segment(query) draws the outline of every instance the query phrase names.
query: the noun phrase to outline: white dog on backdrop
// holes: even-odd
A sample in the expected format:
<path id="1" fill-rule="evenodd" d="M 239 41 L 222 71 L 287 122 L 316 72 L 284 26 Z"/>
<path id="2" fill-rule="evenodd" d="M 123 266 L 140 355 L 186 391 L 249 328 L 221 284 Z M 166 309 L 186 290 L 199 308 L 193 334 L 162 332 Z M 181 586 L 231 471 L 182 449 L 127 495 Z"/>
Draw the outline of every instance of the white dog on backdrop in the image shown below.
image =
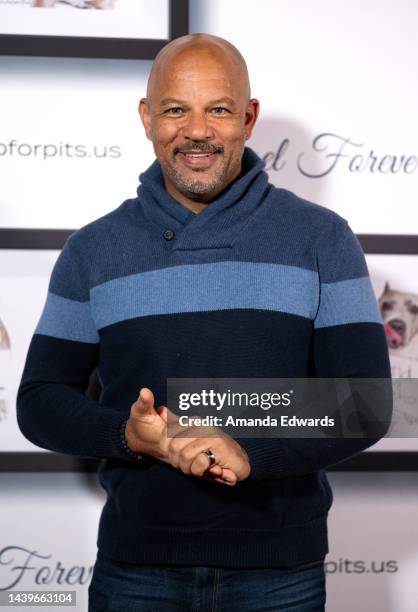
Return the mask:
<path id="1" fill-rule="evenodd" d="M 391 349 L 397 349 L 409 344 L 418 332 L 418 295 L 416 294 L 395 290 L 390 287 L 387 281 L 379 300 L 379 304 L 387 340 L 388 344 Z"/>
<path id="2" fill-rule="evenodd" d="M 47 8 L 51 8 L 60 2 L 71 5 L 76 8 L 87 9 L 110 9 L 114 8 L 116 0 L 33 0 L 32 7 Z"/>
<path id="3" fill-rule="evenodd" d="M 10 339 L 7 331 L 0 318 L 0 350 L 9 350 L 11 347 Z"/>
<path id="4" fill-rule="evenodd" d="M 9 395 L 10 369 L 10 358 L 9 360 L 11 345 L 10 338 L 5 326 L 0 319 L 0 423 L 8 418 Z"/>

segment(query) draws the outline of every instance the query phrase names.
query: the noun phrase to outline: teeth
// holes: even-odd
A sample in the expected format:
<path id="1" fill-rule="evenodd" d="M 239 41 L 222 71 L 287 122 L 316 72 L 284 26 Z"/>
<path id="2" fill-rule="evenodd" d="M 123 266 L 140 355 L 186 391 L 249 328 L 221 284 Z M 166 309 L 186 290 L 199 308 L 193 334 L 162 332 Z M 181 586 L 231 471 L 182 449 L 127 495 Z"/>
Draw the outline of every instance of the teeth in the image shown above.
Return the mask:
<path id="1" fill-rule="evenodd" d="M 208 157 L 212 154 L 198 154 L 186 153 L 185 155 L 188 157 L 200 158 L 201 157 Z"/>

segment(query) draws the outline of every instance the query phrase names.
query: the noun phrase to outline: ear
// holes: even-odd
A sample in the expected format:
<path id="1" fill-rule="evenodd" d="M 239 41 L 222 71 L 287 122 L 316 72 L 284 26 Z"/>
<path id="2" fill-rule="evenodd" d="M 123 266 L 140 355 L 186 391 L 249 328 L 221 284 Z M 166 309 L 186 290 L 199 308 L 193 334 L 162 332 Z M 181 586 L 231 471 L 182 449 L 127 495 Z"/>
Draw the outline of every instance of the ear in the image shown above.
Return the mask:
<path id="1" fill-rule="evenodd" d="M 258 117 L 260 109 L 260 102 L 256 99 L 250 99 L 246 110 L 245 117 L 246 139 L 248 139 L 251 137 L 253 129 Z"/>
<path id="2" fill-rule="evenodd" d="M 386 281 L 383 291 L 383 293 L 389 292 L 390 290 L 389 283 Z"/>
<path id="3" fill-rule="evenodd" d="M 147 98 L 142 98 L 139 103 L 138 111 L 146 134 L 146 137 L 150 140 L 152 140 L 151 117 L 149 107 L 149 103 Z"/>

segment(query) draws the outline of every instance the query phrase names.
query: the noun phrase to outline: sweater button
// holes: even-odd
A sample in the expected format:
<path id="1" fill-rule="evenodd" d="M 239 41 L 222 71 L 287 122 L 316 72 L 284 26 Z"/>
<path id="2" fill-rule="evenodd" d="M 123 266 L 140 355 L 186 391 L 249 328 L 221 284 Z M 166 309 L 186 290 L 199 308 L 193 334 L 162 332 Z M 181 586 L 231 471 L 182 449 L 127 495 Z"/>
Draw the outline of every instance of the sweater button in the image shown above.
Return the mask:
<path id="1" fill-rule="evenodd" d="M 163 234 L 164 239 L 168 241 L 172 240 L 174 237 L 174 232 L 171 230 L 165 230 Z"/>

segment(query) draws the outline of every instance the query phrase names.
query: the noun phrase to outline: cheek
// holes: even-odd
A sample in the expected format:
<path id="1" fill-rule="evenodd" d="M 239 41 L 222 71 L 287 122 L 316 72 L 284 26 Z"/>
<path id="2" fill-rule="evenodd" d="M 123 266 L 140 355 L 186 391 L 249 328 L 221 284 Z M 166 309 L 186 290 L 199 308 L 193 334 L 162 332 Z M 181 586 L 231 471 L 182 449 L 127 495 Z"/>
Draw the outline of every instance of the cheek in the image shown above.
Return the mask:
<path id="1" fill-rule="evenodd" d="M 166 124 L 162 123 L 153 129 L 153 139 L 155 146 L 159 147 L 167 145 L 174 141 L 178 135 L 179 130 L 178 127 L 172 124 Z"/>
<path id="2" fill-rule="evenodd" d="M 239 148 L 245 141 L 245 132 L 241 123 L 240 124 L 228 125 L 222 126 L 222 128 L 217 130 L 217 134 L 218 138 L 224 145 L 232 148 L 236 147 Z"/>

